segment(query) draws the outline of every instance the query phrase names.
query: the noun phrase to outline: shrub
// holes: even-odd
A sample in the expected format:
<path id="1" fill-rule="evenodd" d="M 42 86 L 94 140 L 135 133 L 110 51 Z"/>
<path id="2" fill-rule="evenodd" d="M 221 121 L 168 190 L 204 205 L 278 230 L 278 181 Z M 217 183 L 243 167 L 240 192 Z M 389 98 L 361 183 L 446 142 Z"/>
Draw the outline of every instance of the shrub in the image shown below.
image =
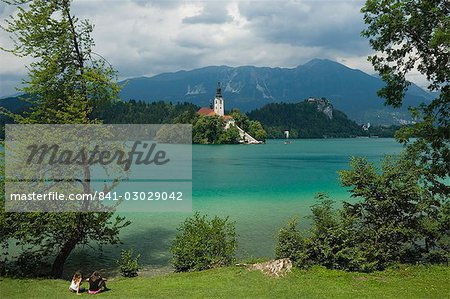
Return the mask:
<path id="1" fill-rule="evenodd" d="M 50 264 L 43 259 L 41 254 L 32 252 L 26 252 L 20 255 L 15 262 L 9 264 L 5 261 L 5 272 L 10 272 L 6 274 L 11 274 L 18 277 L 37 277 L 44 276 L 50 267 Z"/>
<path id="2" fill-rule="evenodd" d="M 302 239 L 293 222 L 280 231 L 278 248 L 276 252 L 277 256 L 290 257 L 298 263 L 303 260 L 332 269 L 368 272 L 385 269 L 388 265 L 400 262 L 413 263 L 421 262 L 428 263 L 448 263 L 450 258 L 450 204 L 449 200 L 429 192 L 424 186 L 422 169 L 406 155 L 402 154 L 395 158 L 387 157 L 381 165 L 381 171 L 365 159 L 355 157 L 350 164 L 351 169 L 340 172 L 341 181 L 344 187 L 349 187 L 353 198 L 359 198 L 351 202 L 344 202 L 342 208 L 338 209 L 333 208 L 333 203 L 324 193 L 317 196 L 319 203 L 312 207 L 312 226 L 306 239 Z"/>
<path id="3" fill-rule="evenodd" d="M 198 271 L 216 267 L 230 265 L 234 258 L 234 254 L 237 247 L 235 228 L 234 222 L 229 222 L 228 217 L 224 218 L 215 217 L 210 220 L 204 215 L 202 216 L 197 212 L 191 217 L 187 218 L 184 222 L 178 229 L 179 233 L 174 240 L 170 249 L 173 255 L 172 262 L 176 272 L 193 271 Z"/>
<path id="4" fill-rule="evenodd" d="M 134 258 L 133 256 L 134 254 L 133 249 L 129 249 L 131 250 L 122 250 L 120 259 L 117 262 L 121 275 L 125 277 L 134 277 L 138 276 L 140 254 L 137 254 Z"/>
<path id="5" fill-rule="evenodd" d="M 333 208 L 334 201 L 328 199 L 325 194 L 320 193 L 315 197 L 319 202 L 312 207 L 312 213 L 311 217 L 313 222 L 308 237 L 303 237 L 301 233 L 297 228 L 298 221 L 295 219 L 290 220 L 286 226 L 280 229 L 278 236 L 278 243 L 276 247 L 275 252 L 277 258 L 290 258 L 294 266 L 302 268 L 312 265 L 321 265 L 331 269 L 337 269 L 353 271 L 369 272 L 374 270 L 381 269 L 385 266 L 383 257 L 375 253 L 375 250 L 365 240 L 371 236 L 365 235 L 363 231 L 356 229 L 357 225 L 357 219 L 351 216 L 345 209 L 337 210 Z"/>
<path id="6" fill-rule="evenodd" d="M 238 130 L 235 126 L 231 126 L 221 134 L 219 138 L 218 143 L 223 144 L 235 144 L 239 143 L 240 139 L 240 135 Z"/>
<path id="7" fill-rule="evenodd" d="M 306 248 L 306 242 L 300 232 L 297 228 L 298 223 L 298 219 L 292 218 L 287 224 L 286 226 L 281 228 L 278 234 L 278 241 L 275 250 L 275 255 L 277 259 L 285 258 L 289 258 L 292 262 L 294 266 L 301 267 L 306 266 L 307 255 Z"/>

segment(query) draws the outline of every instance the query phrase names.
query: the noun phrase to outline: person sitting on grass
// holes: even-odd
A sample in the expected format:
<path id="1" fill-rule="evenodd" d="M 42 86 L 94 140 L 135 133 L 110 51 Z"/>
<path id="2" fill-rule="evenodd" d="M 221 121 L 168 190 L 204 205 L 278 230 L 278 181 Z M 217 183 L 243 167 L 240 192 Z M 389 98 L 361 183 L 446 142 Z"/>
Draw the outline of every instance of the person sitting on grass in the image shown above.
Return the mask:
<path id="1" fill-rule="evenodd" d="M 86 280 L 89 282 L 89 288 L 88 293 L 91 294 L 96 294 L 101 292 L 102 291 L 107 290 L 106 283 L 106 279 L 102 278 L 99 273 L 98 271 L 94 271 L 90 277 Z"/>
<path id="2" fill-rule="evenodd" d="M 84 291 L 84 287 L 81 286 L 82 282 L 82 275 L 80 271 L 77 271 L 74 275 L 71 282 L 69 289 L 70 292 L 79 294 Z"/>

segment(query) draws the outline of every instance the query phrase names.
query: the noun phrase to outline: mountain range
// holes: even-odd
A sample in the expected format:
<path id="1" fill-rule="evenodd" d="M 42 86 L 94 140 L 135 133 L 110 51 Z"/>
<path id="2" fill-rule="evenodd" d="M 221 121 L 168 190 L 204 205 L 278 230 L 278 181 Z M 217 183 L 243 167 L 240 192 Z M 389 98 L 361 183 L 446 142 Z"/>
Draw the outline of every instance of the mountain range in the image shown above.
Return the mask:
<path id="1" fill-rule="evenodd" d="M 351 119 L 361 124 L 369 122 L 375 125 L 405 124 L 411 121 L 407 107 L 429 102 L 436 95 L 427 92 L 413 83 L 409 86 L 402 109 L 395 109 L 385 106 L 383 100 L 377 96 L 377 91 L 384 85 L 383 81 L 379 78 L 336 62 L 324 59 L 314 59 L 295 68 L 278 68 L 247 66 L 236 67 L 222 66 L 211 66 L 192 70 L 161 74 L 151 77 L 136 77 L 120 82 L 122 89 L 120 96 L 124 100 L 141 100 L 145 102 L 165 101 L 170 102 L 189 102 L 199 106 L 209 106 L 216 93 L 217 83 L 221 82 L 226 111 L 236 107 L 244 112 L 249 112 L 271 103 L 297 103 L 309 98 L 325 98 L 331 102 L 334 108 L 343 111 Z M 0 98 L 0 105 L 12 111 L 23 108 L 30 104 L 19 102 L 17 97 Z"/>
<path id="2" fill-rule="evenodd" d="M 236 67 L 222 66 L 211 66 L 192 70 L 161 74 L 151 77 L 144 77 L 132 78 L 122 82 L 121 99 L 126 100 L 134 99 L 149 102 L 161 100 L 175 102 L 190 102 L 200 106 L 208 106 L 216 93 L 217 81 L 222 83 L 222 93 L 225 100 L 226 109 L 237 108 L 246 112 L 262 107 L 266 104 L 279 102 L 296 103 L 311 97 L 319 98 L 323 97 L 331 101 L 335 108 L 343 111 L 352 119 L 360 123 L 371 122 L 375 124 L 395 124 L 409 122 L 408 106 L 430 101 L 432 95 L 414 84 L 409 87 L 402 109 L 394 109 L 384 106 L 384 101 L 377 96 L 377 92 L 384 84 L 381 79 L 356 69 L 352 69 L 340 63 L 324 59 L 314 59 L 295 68 L 278 68 L 247 66 Z"/>

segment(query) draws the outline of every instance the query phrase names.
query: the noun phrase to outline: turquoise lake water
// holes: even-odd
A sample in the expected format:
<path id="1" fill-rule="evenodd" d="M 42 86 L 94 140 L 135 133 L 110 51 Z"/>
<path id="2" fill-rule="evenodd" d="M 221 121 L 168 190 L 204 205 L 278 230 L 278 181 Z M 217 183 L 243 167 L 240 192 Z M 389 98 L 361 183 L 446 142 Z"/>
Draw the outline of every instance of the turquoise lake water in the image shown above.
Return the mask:
<path id="1" fill-rule="evenodd" d="M 374 162 L 379 162 L 384 155 L 397 153 L 403 148 L 394 139 L 335 139 L 293 140 L 291 144 L 286 145 L 282 140 L 270 140 L 264 145 L 193 145 L 193 210 L 211 215 L 228 216 L 235 222 L 239 238 L 238 256 L 243 257 L 269 257 L 273 255 L 277 231 L 291 216 L 308 216 L 310 207 L 314 202 L 314 195 L 319 192 L 325 192 L 337 201 L 349 199 L 348 192 L 340 186 L 337 171 L 348 168 L 348 163 L 351 156 L 363 156 Z M 101 255 L 89 248 L 81 249 L 71 256 L 68 268 L 81 267 L 86 263 L 92 265 L 92 259 L 102 268 L 114 267 L 121 248 L 134 247 L 141 255 L 141 262 L 145 267 L 166 267 L 170 261 L 169 246 L 179 224 L 192 213 L 129 213 L 125 216 L 132 221 L 131 225 L 123 230 L 121 234 L 124 245 L 118 246 L 105 246 Z M 307 226 L 304 221 L 302 226 Z"/>

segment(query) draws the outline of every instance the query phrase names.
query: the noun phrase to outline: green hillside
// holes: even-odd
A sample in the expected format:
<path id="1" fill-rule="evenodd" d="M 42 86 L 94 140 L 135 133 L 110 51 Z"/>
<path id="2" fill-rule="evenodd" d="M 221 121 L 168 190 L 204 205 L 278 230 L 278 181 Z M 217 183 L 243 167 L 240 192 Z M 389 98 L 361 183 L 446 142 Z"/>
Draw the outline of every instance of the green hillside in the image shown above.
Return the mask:
<path id="1" fill-rule="evenodd" d="M 346 115 L 342 112 L 333 108 L 330 102 L 324 99 L 312 99 L 297 103 L 276 103 L 268 104 L 261 108 L 248 113 L 249 117 L 262 123 L 270 138 L 283 138 L 284 131 L 289 130 L 291 138 L 338 138 L 359 136 L 364 134 L 360 126 L 353 121 L 348 119 Z"/>

